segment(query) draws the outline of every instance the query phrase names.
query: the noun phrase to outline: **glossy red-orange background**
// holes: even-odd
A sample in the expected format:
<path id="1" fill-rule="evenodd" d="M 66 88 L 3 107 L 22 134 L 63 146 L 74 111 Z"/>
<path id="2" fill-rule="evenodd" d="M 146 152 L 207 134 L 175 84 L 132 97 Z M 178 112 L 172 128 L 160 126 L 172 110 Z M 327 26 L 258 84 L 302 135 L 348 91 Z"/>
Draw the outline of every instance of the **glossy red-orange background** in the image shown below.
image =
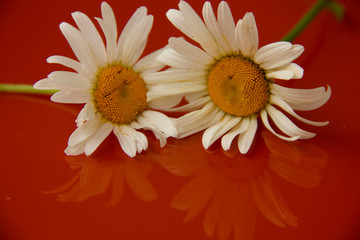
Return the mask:
<path id="1" fill-rule="evenodd" d="M 63 151 L 66 146 L 68 137 L 76 127 L 74 121 L 80 107 L 51 103 L 48 97 L 0 93 L 0 131 L 1 135 L 0 150 L 0 239 L 209 239 L 203 232 L 201 215 L 188 223 L 182 223 L 185 213 L 171 208 L 170 201 L 189 179 L 175 177 L 155 164 L 148 178 L 159 195 L 157 200 L 143 203 L 125 186 L 123 199 L 116 206 L 104 208 L 106 194 L 75 203 L 63 203 L 56 201 L 56 195 L 42 193 L 68 181 L 75 173 L 68 168 Z M 283 229 L 275 226 L 258 213 L 257 226 L 254 239 L 343 239 L 356 240 L 360 235 L 360 165 L 359 152 L 360 116 L 358 102 L 360 83 L 359 79 L 360 3 L 356 0 L 341 0 L 347 11 L 343 21 L 339 22 L 325 10 L 295 42 L 305 46 L 305 52 L 297 61 L 305 70 L 304 79 L 289 82 L 287 86 L 303 88 L 312 88 L 329 84 L 334 92 L 330 100 L 323 108 L 300 114 L 314 120 L 329 120 L 331 125 L 320 128 L 304 126 L 318 133 L 317 138 L 308 141 L 325 149 L 329 157 L 323 180 L 317 188 L 309 189 L 301 188 L 279 180 L 279 187 L 289 206 L 300 219 L 299 227 Z M 60 0 L 39 1 L 1 0 L 0 13 L 1 82 L 32 84 L 59 67 L 47 64 L 45 60 L 48 56 L 57 54 L 73 57 L 71 50 L 58 28 L 59 23 L 66 21 L 73 24 L 70 13 L 79 10 L 91 17 L 100 15 L 100 1 Z M 314 1 L 310 0 L 238 1 L 228 1 L 235 19 L 241 18 L 246 11 L 254 12 L 259 30 L 261 46 L 279 40 Z M 178 0 L 128 1 L 108 1 L 114 10 L 120 30 L 138 6 L 145 5 L 156 18 L 146 51 L 148 53 L 165 45 L 168 37 L 182 35 L 166 19 L 165 14 L 168 9 L 177 7 Z M 196 11 L 200 14 L 203 1 L 189 1 Z M 196 142 L 199 152 L 203 151 L 200 142 Z M 219 1 L 211 1 L 215 10 Z"/>

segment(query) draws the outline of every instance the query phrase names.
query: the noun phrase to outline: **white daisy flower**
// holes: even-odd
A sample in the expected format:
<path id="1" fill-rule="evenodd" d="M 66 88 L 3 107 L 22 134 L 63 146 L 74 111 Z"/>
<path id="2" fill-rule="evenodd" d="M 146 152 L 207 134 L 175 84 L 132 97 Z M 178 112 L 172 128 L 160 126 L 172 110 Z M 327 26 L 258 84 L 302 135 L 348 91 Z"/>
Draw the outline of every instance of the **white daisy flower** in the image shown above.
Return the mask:
<path id="1" fill-rule="evenodd" d="M 167 13 L 168 19 L 182 32 L 200 45 L 202 49 L 193 45 L 182 38 L 169 38 L 170 47 L 159 55 L 158 60 L 171 67 L 163 72 L 150 74 L 144 79 L 158 85 L 148 94 L 150 99 L 168 98 L 167 104 L 156 106 L 168 111 L 193 111 L 174 121 L 182 138 L 206 129 L 202 139 L 203 146 L 207 148 L 220 138 L 223 149 L 228 150 L 234 138 L 238 136 L 238 147 L 241 153 L 247 153 L 253 141 L 258 126 L 257 119 L 259 115 L 265 127 L 279 138 L 290 141 L 311 138 L 316 134 L 301 129 L 294 124 L 282 111 L 305 123 L 317 126 L 324 126 L 329 122 L 314 122 L 303 118 L 296 114 L 293 110 L 314 110 L 327 102 L 331 94 L 330 88 L 321 87 L 313 89 L 292 89 L 278 85 L 274 79 L 286 80 L 303 78 L 303 69 L 292 61 L 301 55 L 304 50 L 303 46 L 282 41 L 266 45 L 259 49 L 258 45 L 259 41 L 257 28 L 253 14 L 249 12 L 235 24 L 228 4 L 224 1 L 220 2 L 216 19 L 210 2 L 206 2 L 203 7 L 204 23 L 189 4 L 184 1 L 180 1 L 178 10 L 171 9 Z M 189 104 L 175 108 L 171 108 L 179 103 L 183 95 Z M 268 115 L 278 129 L 282 131 L 285 135 L 278 134 L 269 123 Z M 166 93 L 165 97 L 163 89 L 168 89 Z"/>
<path id="2" fill-rule="evenodd" d="M 33 87 L 39 89 L 56 89 L 60 90 L 51 97 L 51 101 L 65 103 L 84 103 L 85 105 L 76 119 L 77 128 L 70 137 L 65 153 L 69 155 L 77 155 L 85 152 L 86 156 L 92 154 L 107 136 L 112 132 L 116 135 L 122 148 L 127 155 L 133 157 L 148 147 L 148 141 L 145 135 L 136 129 L 151 130 L 160 141 L 161 146 L 165 145 L 167 136 L 177 136 L 177 131 L 170 119 L 162 113 L 150 110 L 147 95 L 152 86 L 147 84 L 145 77 L 165 66 L 155 60 L 163 49 L 157 51 L 139 60 L 147 42 L 148 36 L 153 24 L 153 15 L 147 15 L 147 10 L 144 6 L 137 9 L 124 28 L 118 40 L 117 27 L 114 12 L 107 3 L 103 2 L 101 6 L 102 18 L 96 18 L 106 39 L 106 46 L 92 21 L 84 14 L 76 11 L 72 14 L 78 29 L 65 22 L 60 24 L 60 28 L 79 61 L 60 56 L 51 56 L 46 60 L 50 63 L 58 63 L 72 69 L 76 72 L 64 71 L 56 71 L 49 74 L 47 78 L 37 82 Z"/>

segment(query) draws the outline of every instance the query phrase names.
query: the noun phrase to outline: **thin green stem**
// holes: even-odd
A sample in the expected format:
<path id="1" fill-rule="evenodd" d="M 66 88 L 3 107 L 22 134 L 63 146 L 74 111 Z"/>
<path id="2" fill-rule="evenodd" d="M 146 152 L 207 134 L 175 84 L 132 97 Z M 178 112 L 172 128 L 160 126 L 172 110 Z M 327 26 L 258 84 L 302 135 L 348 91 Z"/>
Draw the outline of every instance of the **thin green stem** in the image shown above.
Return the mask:
<path id="1" fill-rule="evenodd" d="M 284 41 L 288 41 L 290 42 L 294 40 L 297 36 L 303 32 L 303 31 L 313 20 L 325 7 L 330 9 L 335 15 L 338 19 L 341 19 L 344 13 L 344 9 L 342 5 L 334 0 L 318 0 L 303 16 L 298 22 L 282 39 Z"/>
<path id="2" fill-rule="evenodd" d="M 36 94 L 40 94 L 49 95 L 53 94 L 58 91 L 56 90 L 42 90 L 34 89 L 32 85 L 26 84 L 0 84 L 0 92 L 22 93 Z"/>

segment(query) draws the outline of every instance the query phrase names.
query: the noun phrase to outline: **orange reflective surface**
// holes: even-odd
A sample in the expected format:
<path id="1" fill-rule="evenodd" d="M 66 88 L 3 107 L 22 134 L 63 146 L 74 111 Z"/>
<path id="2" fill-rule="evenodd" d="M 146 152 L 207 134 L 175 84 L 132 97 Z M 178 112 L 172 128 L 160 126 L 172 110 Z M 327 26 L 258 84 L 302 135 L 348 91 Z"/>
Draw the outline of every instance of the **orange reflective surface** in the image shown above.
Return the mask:
<path id="1" fill-rule="evenodd" d="M 91 157 L 64 155 L 68 138 L 75 128 L 75 119 L 82 106 L 51 103 L 48 96 L 38 96 L 0 93 L 1 118 L 0 215 L 0 239 L 233 239 L 305 239 L 354 240 L 360 238 L 360 168 L 359 153 L 360 116 L 357 100 L 360 84 L 358 71 L 360 31 L 360 3 L 355 0 L 341 0 L 348 10 L 344 21 L 339 22 L 325 10 L 295 42 L 305 46 L 305 52 L 296 62 L 305 68 L 304 79 L 285 82 L 286 86 L 297 88 L 312 88 L 329 84 L 334 92 L 330 100 L 323 108 L 308 112 L 300 112 L 302 116 L 318 121 L 330 120 L 327 127 L 303 127 L 318 134 L 314 139 L 289 143 L 275 137 L 260 126 L 251 152 L 245 156 L 239 155 L 235 147 L 224 153 L 217 142 L 208 150 L 203 150 L 200 133 L 182 140 L 170 139 L 166 147 L 161 149 L 158 142 L 150 132 L 146 132 L 150 142 L 149 150 L 131 159 L 124 154 L 112 134 Z M 63 21 L 73 24 L 70 13 L 79 10 L 91 17 L 100 15 L 100 1 L 5 1 L 0 2 L 1 82 L 24 83 L 32 84 L 59 67 L 47 64 L 45 60 L 50 55 L 58 54 L 73 57 L 73 53 L 58 29 L 58 24 Z M 236 20 L 247 11 L 254 11 L 259 30 L 261 46 L 279 40 L 313 2 L 309 0 L 283 1 L 228 1 Z M 146 5 L 155 19 L 146 54 L 165 45 L 168 37 L 182 35 L 166 19 L 165 14 L 168 9 L 177 7 L 177 1 L 108 1 L 114 9 L 120 30 L 138 6 Z M 197 12 L 201 13 L 202 1 L 189 1 Z M 219 1 L 212 1 L 215 9 Z"/>

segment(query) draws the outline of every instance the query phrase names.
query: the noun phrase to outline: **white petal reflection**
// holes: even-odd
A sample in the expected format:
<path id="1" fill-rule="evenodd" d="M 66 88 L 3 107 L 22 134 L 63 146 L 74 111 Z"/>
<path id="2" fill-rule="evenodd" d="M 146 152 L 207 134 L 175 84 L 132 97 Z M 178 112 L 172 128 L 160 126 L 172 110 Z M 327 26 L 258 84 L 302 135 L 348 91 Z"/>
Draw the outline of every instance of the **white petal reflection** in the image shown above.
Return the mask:
<path id="1" fill-rule="evenodd" d="M 77 202 L 84 201 L 88 199 L 105 193 L 109 193 L 110 197 L 109 201 L 104 206 L 112 206 L 117 204 L 123 197 L 125 184 L 127 184 L 129 189 L 142 201 L 151 201 L 158 197 L 157 193 L 148 179 L 148 176 L 153 168 L 152 163 L 145 159 L 140 154 L 133 158 L 128 157 L 122 150 L 117 141 L 114 135 L 110 135 L 99 148 L 90 156 L 81 155 L 77 156 L 65 156 L 65 160 L 69 163 L 69 167 L 77 172 L 71 179 L 62 185 L 52 190 L 43 192 L 50 194 L 57 194 L 57 200 L 63 202 Z"/>
<path id="2" fill-rule="evenodd" d="M 298 220 L 286 204 L 286 200 L 281 193 L 281 187 L 273 179 L 278 175 L 286 181 L 302 187 L 314 187 L 318 185 L 322 176 L 321 172 L 326 166 L 327 155 L 324 150 L 308 142 L 285 142 L 268 132 L 263 132 L 257 140 L 258 147 L 246 155 L 240 154 L 234 143 L 229 151 L 222 151 L 220 143 L 216 143 L 207 150 L 199 151 L 197 144 L 201 138 L 201 133 L 182 140 L 171 140 L 168 147 L 158 159 L 159 163 L 167 170 L 176 176 L 187 177 L 192 177 L 174 197 L 171 206 L 176 209 L 186 211 L 185 222 L 190 221 L 199 216 L 204 216 L 204 232 L 210 237 L 216 237 L 220 239 L 253 240 L 256 224 L 256 215 L 258 211 L 272 223 L 281 227 L 292 227 L 297 226 Z M 181 157 L 170 158 L 167 153 L 174 152 L 172 146 L 176 147 L 177 151 L 182 153 Z"/>

